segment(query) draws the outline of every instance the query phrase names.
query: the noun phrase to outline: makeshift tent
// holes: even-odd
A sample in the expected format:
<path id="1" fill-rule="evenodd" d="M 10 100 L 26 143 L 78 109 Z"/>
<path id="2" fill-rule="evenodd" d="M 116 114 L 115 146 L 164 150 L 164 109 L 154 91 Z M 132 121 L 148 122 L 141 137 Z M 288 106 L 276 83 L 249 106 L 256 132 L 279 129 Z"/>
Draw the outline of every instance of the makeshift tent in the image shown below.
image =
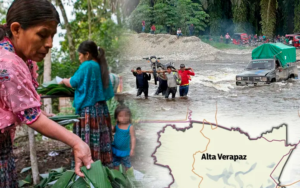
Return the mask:
<path id="1" fill-rule="evenodd" d="M 292 46 L 288 46 L 281 43 L 266 43 L 268 44 L 264 44 L 256 48 L 252 51 L 252 59 L 273 59 L 275 58 L 281 61 L 282 67 L 286 67 L 288 63 L 295 63 L 296 61 L 296 48 Z"/>

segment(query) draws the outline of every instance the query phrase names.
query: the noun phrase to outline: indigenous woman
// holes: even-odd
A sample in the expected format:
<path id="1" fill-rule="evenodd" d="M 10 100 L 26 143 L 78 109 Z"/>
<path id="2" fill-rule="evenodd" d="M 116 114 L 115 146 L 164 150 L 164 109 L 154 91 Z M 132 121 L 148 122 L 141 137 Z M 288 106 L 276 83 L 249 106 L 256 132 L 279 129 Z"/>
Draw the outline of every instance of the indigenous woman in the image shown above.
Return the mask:
<path id="1" fill-rule="evenodd" d="M 12 144 L 16 126 L 21 124 L 25 124 L 44 135 L 51 138 L 59 140 L 72 147 L 75 157 L 75 171 L 79 176 L 84 176 L 80 169 L 81 165 L 86 165 L 89 169 L 92 162 L 89 146 L 85 143 L 77 136 L 49 119 L 43 114 L 40 108 L 41 107 L 40 98 L 36 91 L 38 84 L 36 80 L 37 76 L 37 66 L 35 62 L 42 61 L 52 47 L 53 37 L 56 33 L 56 28 L 60 21 L 59 16 L 54 6 L 47 0 L 14 0 L 7 13 L 6 18 L 7 23 L 4 25 L 0 25 L 0 173 L 0 187 L 11 188 L 18 187 L 12 148 Z"/>
<path id="2" fill-rule="evenodd" d="M 75 125 L 73 131 L 90 146 L 93 160 L 101 160 L 103 165 L 113 168 L 112 147 L 111 149 L 112 135 L 110 116 L 106 101 L 112 98 L 114 95 L 112 84 L 110 80 L 108 66 L 105 57 L 104 50 L 96 45 L 94 41 L 84 41 L 78 48 L 80 62 L 82 63 L 76 73 L 71 78 L 62 80 L 62 83 L 69 87 L 75 88 L 74 105 L 77 114 L 81 116 L 80 122 Z"/>

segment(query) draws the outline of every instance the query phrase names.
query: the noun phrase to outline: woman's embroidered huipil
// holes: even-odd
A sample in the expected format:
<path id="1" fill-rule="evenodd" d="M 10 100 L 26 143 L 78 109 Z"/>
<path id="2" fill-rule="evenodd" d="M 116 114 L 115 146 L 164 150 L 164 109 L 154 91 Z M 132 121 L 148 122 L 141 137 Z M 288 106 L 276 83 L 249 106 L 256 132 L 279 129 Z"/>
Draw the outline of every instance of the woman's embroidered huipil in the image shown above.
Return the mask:
<path id="1" fill-rule="evenodd" d="M 21 123 L 31 124 L 38 118 L 41 113 L 40 107 L 41 105 L 40 101 L 40 97 L 36 91 L 36 87 L 38 87 L 38 83 L 36 80 L 37 76 L 37 66 L 35 62 L 29 60 L 25 63 L 20 57 L 15 54 L 14 48 L 12 44 L 8 38 L 4 38 L 0 43 L 0 131 L 12 125 L 17 125 Z"/>
<path id="2" fill-rule="evenodd" d="M 114 97 L 114 93 L 111 81 L 109 81 L 109 84 L 107 88 L 104 88 L 103 85 L 101 74 L 101 68 L 98 63 L 92 60 L 88 61 L 86 61 L 81 64 L 79 68 L 76 72 L 71 78 L 70 83 L 73 88 L 75 88 L 74 106 L 78 114 L 80 110 L 85 107 L 93 106 L 98 102 L 102 101 L 106 101 Z"/>

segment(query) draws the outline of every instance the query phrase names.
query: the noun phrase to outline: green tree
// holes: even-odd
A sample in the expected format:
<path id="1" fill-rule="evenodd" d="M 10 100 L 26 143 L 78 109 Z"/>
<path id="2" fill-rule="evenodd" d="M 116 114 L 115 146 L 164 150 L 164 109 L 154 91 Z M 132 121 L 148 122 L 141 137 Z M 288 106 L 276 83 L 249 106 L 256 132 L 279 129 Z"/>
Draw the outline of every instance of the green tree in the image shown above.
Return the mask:
<path id="1" fill-rule="evenodd" d="M 246 1 L 244 0 L 231 0 L 232 4 L 233 19 L 233 23 L 235 24 L 234 32 L 240 33 L 241 32 L 246 32 L 246 23 L 248 22 L 247 19 L 247 10 Z"/>
<path id="2" fill-rule="evenodd" d="M 135 10 L 132 12 L 129 18 L 129 26 L 131 30 L 136 30 L 134 31 L 141 32 L 142 30 L 142 23 L 143 19 L 146 23 L 146 26 L 145 31 L 150 31 L 150 29 L 152 22 L 152 8 L 147 0 L 142 0 Z"/>
<path id="3" fill-rule="evenodd" d="M 0 24 L 5 24 L 6 20 L 6 11 L 3 1 L 0 1 Z"/>
<path id="4" fill-rule="evenodd" d="M 294 16 L 295 14 L 294 21 L 294 32 L 298 32 L 299 34 L 300 30 L 300 0 L 295 0 L 295 5 Z"/>
<path id="5" fill-rule="evenodd" d="M 221 23 L 222 21 L 222 4 L 221 0 L 211 0 L 208 6 L 208 11 L 210 19 L 210 34 L 213 35 L 220 35 L 222 31 Z"/>
<path id="6" fill-rule="evenodd" d="M 168 26 L 171 27 L 173 26 L 175 22 L 173 21 L 169 22 L 171 21 L 167 18 L 171 18 L 169 16 L 170 6 L 167 4 L 163 2 L 158 2 L 160 3 L 156 3 L 153 8 L 154 19 L 156 24 L 156 28 L 158 28 L 158 30 L 161 30 L 160 33 L 167 30 Z"/>
<path id="7" fill-rule="evenodd" d="M 114 68 L 116 58 L 119 58 L 119 54 L 121 53 L 121 46 L 123 43 L 122 36 L 123 28 L 111 19 L 112 11 L 110 8 L 109 2 L 105 5 L 102 0 L 92 0 L 91 3 L 91 40 L 95 41 L 97 45 L 105 49 L 106 53 L 106 57 L 110 66 Z M 56 76 L 65 77 L 71 77 L 75 72 L 78 68 L 80 64 L 78 59 L 78 55 L 79 54 L 75 53 L 75 60 L 72 60 L 69 54 L 69 36 L 60 34 L 60 35 L 64 36 L 64 40 L 61 43 L 61 49 L 52 49 L 52 78 Z M 75 1 L 73 12 L 74 10 L 75 19 L 69 22 L 70 33 L 71 33 L 74 43 L 74 48 L 77 49 L 80 43 L 89 39 L 89 25 L 87 13 L 88 7 L 87 1 Z M 41 71 L 43 68 L 43 64 L 42 61 L 39 65 Z M 42 75 L 42 72 L 39 72 L 39 75 Z M 42 82 L 42 78 L 38 79 Z"/>
<path id="8" fill-rule="evenodd" d="M 274 36 L 275 27 L 276 21 L 276 14 L 277 4 L 277 0 L 261 0 L 260 5 L 260 6 L 264 8 L 261 9 L 261 17 L 262 19 L 261 24 L 262 28 L 262 32 L 266 37 L 271 38 Z"/>
<path id="9" fill-rule="evenodd" d="M 209 17 L 209 26 L 210 34 L 215 36 L 216 35 L 220 35 L 222 30 L 221 21 L 222 23 L 223 9 L 222 11 L 223 5 L 222 0 L 200 0 L 200 2 L 204 10 L 208 11 Z"/>
<path id="10" fill-rule="evenodd" d="M 193 2 L 192 0 L 158 0 L 152 2 L 146 1 L 142 1 L 139 5 L 136 10 L 135 9 L 130 17 L 130 28 L 138 32 L 142 31 L 141 30 L 141 20 L 150 21 L 154 21 L 151 23 L 156 24 L 157 32 L 161 33 L 165 33 L 167 32 L 172 34 L 176 33 L 177 28 L 182 28 L 183 34 L 187 34 L 189 24 L 195 24 L 195 32 L 204 31 L 207 26 L 209 16 L 203 9 L 201 4 Z M 153 7 L 150 6 L 153 4 Z"/>

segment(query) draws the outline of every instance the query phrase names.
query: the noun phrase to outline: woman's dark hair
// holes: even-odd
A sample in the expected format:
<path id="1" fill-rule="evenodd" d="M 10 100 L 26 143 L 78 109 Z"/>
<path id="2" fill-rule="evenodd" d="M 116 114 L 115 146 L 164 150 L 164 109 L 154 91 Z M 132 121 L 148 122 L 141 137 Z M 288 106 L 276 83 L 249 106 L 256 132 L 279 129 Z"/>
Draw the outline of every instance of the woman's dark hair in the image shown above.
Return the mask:
<path id="1" fill-rule="evenodd" d="M 109 71 L 107 62 L 105 56 L 105 52 L 103 48 L 98 47 L 94 41 L 93 41 L 88 40 L 83 42 L 79 45 L 78 52 L 84 54 L 90 53 L 93 58 L 96 59 L 99 64 L 101 69 L 101 73 L 103 85 L 104 88 L 107 88 L 109 85 Z"/>
<path id="2" fill-rule="evenodd" d="M 59 15 L 57 11 L 53 5 L 47 0 L 14 0 L 9 9 L 8 10 L 6 17 L 6 24 L 4 25 L 0 25 L 0 40 L 1 40 L 6 36 L 10 38 L 12 37 L 12 34 L 10 30 L 10 27 L 13 22 L 18 22 L 24 30 L 33 26 L 37 25 L 46 21 L 55 21 L 60 24 L 60 20 Z"/>
<path id="3" fill-rule="evenodd" d="M 130 123 L 131 123 L 131 119 L 132 115 L 130 110 L 127 106 L 123 105 L 119 105 L 116 109 L 114 115 L 114 117 L 117 122 L 118 123 L 119 123 L 117 118 L 118 118 L 119 113 L 123 111 L 124 111 L 129 114 L 130 117 L 129 122 Z"/>

